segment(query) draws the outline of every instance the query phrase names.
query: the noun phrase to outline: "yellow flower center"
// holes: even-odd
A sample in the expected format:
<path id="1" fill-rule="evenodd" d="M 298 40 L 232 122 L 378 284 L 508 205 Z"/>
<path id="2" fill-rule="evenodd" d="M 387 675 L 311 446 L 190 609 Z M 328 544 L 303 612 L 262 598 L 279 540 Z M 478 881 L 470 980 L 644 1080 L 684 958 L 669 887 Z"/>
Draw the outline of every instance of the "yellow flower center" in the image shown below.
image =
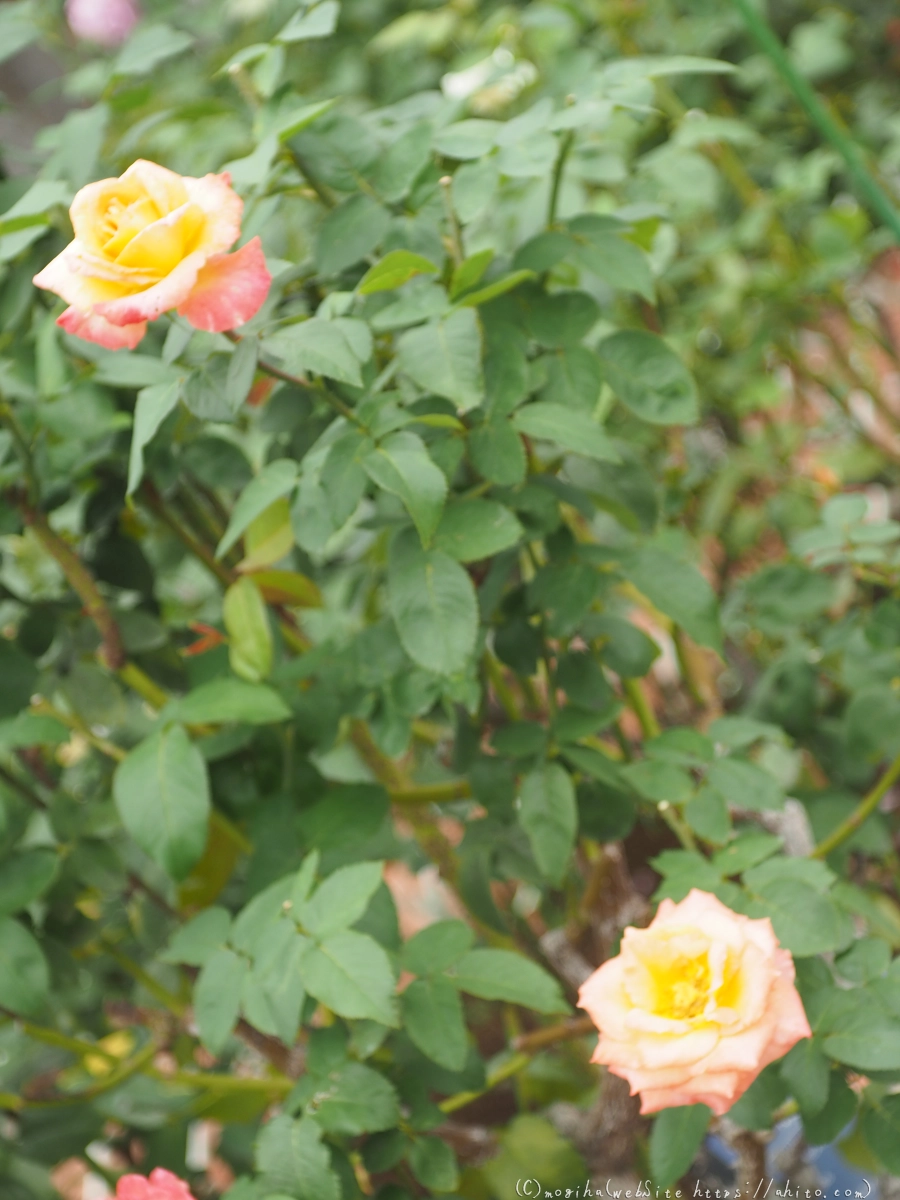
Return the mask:
<path id="1" fill-rule="evenodd" d="M 99 239 L 103 249 L 114 260 L 128 244 L 147 226 L 159 219 L 160 214 L 156 206 L 148 196 L 129 200 L 113 194 L 108 200 L 99 223 Z"/>
<path id="2" fill-rule="evenodd" d="M 697 1017 L 704 1011 L 708 998 L 711 980 L 711 974 L 707 955 L 694 958 L 680 956 L 658 964 L 653 973 L 656 992 L 655 1014 L 671 1019 L 682 1020 Z"/>

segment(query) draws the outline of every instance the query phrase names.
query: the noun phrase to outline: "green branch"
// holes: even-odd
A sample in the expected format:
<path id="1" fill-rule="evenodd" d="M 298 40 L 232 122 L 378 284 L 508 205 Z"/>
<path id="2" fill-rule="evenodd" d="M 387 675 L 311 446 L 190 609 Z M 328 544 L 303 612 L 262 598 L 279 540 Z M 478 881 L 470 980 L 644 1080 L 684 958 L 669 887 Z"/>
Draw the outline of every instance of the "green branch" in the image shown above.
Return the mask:
<path id="1" fill-rule="evenodd" d="M 834 118 L 827 107 L 794 65 L 779 39 L 761 12 L 757 10 L 751 0 L 731 0 L 742 16 L 746 26 L 820 133 L 842 157 L 848 174 L 860 196 L 874 214 L 894 235 L 900 243 L 900 214 L 887 194 L 869 169 L 854 139 Z"/>
<path id="2" fill-rule="evenodd" d="M 857 807 L 840 825 L 813 850 L 811 857 L 819 859 L 825 858 L 856 832 L 869 816 L 874 813 L 882 799 L 891 787 L 900 777 L 900 754 L 898 754 L 873 788 L 865 796 Z"/>

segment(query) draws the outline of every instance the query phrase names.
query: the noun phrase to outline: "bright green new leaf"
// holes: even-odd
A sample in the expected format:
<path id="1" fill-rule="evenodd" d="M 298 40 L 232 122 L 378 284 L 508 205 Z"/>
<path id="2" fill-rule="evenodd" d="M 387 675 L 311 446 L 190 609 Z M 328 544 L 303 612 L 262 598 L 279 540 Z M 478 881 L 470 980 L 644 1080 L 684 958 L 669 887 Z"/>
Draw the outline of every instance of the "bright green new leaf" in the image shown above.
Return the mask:
<path id="1" fill-rule="evenodd" d="M 406 250 L 393 250 L 367 271 L 357 286 L 357 291 L 364 295 L 397 288 L 416 275 L 437 273 L 439 268 L 427 258 Z"/>
<path id="2" fill-rule="evenodd" d="M 249 577 L 243 577 L 229 587 L 223 600 L 223 617 L 229 639 L 229 659 L 233 671 L 244 680 L 256 684 L 269 675 L 273 662 L 273 639 L 266 605 L 258 587 Z"/>

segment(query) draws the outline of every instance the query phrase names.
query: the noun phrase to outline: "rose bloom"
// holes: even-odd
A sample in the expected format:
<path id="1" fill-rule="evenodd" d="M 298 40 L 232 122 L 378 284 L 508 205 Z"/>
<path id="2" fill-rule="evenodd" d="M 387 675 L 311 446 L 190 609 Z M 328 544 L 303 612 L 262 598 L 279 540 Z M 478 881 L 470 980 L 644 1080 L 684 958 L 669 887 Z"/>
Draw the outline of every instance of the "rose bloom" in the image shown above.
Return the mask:
<path id="1" fill-rule="evenodd" d="M 139 20 L 141 12 L 134 0 L 66 0 L 65 8 L 67 21 L 72 32 L 76 37 L 106 46 L 115 46 L 126 40 Z"/>
<path id="2" fill-rule="evenodd" d="M 134 348 L 144 336 L 147 322 L 173 308 L 198 329 L 219 333 L 244 323 L 256 314 L 267 296 L 271 281 L 258 236 L 234 253 L 225 253 L 240 236 L 243 202 L 231 187 L 228 174 L 183 177 L 150 161 L 138 160 L 119 178 L 90 183 L 78 192 L 69 211 L 76 238 L 33 279 L 36 285 L 60 295 L 70 306 L 57 320 L 65 331 L 110 349 Z"/>
<path id="3" fill-rule="evenodd" d="M 720 1117 L 738 1100 L 765 1066 L 784 1055 L 797 1041 L 812 1035 L 795 983 L 792 955 L 780 947 L 769 919 L 751 919 L 735 913 L 710 894 L 694 889 L 679 904 L 664 899 L 647 929 L 626 928 L 619 955 L 603 964 L 580 988 L 579 1001 L 602 1034 L 592 1059 L 628 1081 L 632 1096 L 640 1092 L 643 1115 L 667 1108 L 704 1103 Z"/>
<path id="4" fill-rule="evenodd" d="M 168 1171 L 162 1168 L 155 1168 L 148 1178 L 132 1174 L 121 1177 L 117 1182 L 116 1196 L 117 1200 L 195 1200 L 187 1184 Z"/>

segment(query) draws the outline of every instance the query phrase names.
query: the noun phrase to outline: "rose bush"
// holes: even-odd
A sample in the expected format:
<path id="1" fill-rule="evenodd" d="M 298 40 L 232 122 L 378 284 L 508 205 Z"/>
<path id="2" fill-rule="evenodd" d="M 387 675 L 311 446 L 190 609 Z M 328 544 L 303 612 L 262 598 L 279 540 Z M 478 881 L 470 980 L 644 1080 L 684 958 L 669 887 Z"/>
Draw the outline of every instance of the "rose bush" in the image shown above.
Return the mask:
<path id="1" fill-rule="evenodd" d="M 788 59 L 761 57 L 743 26 L 745 4 L 452 3 L 412 7 L 393 0 L 142 0 L 142 20 L 114 47 L 73 38 L 61 0 L 0 4 L 0 56 L 23 53 L 7 70 L 0 206 L 0 1197 L 21 1200 L 132 1190 L 139 1199 L 318 1200 L 509 1200 L 526 1176 L 553 1194 L 622 1178 L 622 1189 L 754 1178 L 785 1138 L 812 1184 L 814 1146 L 881 1177 L 900 1172 L 900 875 L 898 869 L 900 610 L 896 254 L 888 252 L 893 213 L 867 163 L 892 179 L 898 156 L 893 18 L 872 0 L 826 13 L 812 0 L 768 6 Z M 826 93 L 868 153 L 857 161 L 821 112 L 809 123 L 791 69 Z M 17 81 L 51 55 L 65 75 L 20 100 Z"/>

